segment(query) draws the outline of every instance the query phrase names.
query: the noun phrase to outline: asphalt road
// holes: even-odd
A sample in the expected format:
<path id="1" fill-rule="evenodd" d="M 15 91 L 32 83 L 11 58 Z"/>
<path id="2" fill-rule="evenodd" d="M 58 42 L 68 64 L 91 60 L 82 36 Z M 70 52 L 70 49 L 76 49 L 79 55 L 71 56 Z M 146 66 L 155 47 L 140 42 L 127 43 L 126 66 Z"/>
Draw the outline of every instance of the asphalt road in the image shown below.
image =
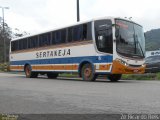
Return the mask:
<path id="1" fill-rule="evenodd" d="M 27 79 L 24 75 L 8 74 L 0 73 L 0 113 L 9 113 L 38 114 L 60 113 L 71 114 L 77 114 L 97 113 L 95 114 L 102 113 L 110 114 L 115 113 L 119 114 L 126 113 L 160 113 L 160 81 L 138 81 L 134 80 L 126 81 L 121 81 L 117 83 L 112 83 L 106 80 L 101 80 L 94 82 L 90 82 L 74 79 L 65 79 L 59 78 L 54 80 L 43 77 L 35 79 Z"/>

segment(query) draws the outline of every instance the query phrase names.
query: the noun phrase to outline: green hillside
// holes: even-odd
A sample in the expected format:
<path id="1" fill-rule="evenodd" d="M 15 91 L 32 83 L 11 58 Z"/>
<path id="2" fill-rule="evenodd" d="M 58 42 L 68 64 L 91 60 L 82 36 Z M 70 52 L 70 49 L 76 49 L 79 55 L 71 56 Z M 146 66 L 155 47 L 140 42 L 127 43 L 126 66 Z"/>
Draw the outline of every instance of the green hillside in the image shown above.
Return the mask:
<path id="1" fill-rule="evenodd" d="M 154 30 L 148 31 L 145 33 L 146 35 L 145 34 L 146 38 L 146 49 L 147 51 L 156 50 L 160 49 L 160 29 L 152 29 Z"/>

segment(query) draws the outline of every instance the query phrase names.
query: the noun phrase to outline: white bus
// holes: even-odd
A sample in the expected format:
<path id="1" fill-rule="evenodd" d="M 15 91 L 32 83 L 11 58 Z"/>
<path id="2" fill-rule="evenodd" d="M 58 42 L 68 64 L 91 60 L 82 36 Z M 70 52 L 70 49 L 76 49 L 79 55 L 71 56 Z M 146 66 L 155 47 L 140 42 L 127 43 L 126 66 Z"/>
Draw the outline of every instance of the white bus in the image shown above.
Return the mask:
<path id="1" fill-rule="evenodd" d="M 94 19 L 86 22 L 82 22 L 69 26 L 68 26 L 29 36 L 11 40 L 10 59 L 10 67 L 11 71 L 24 71 L 27 78 L 36 78 L 40 74 L 47 74 L 48 78 L 57 78 L 59 73 L 78 73 L 83 80 L 87 80 L 94 81 L 98 75 L 107 75 L 111 81 L 117 81 L 121 79 L 121 74 L 140 74 L 144 73 L 145 69 L 144 59 L 145 57 L 145 41 L 144 34 L 142 26 L 132 21 L 125 19 L 109 17 L 98 19 Z"/>

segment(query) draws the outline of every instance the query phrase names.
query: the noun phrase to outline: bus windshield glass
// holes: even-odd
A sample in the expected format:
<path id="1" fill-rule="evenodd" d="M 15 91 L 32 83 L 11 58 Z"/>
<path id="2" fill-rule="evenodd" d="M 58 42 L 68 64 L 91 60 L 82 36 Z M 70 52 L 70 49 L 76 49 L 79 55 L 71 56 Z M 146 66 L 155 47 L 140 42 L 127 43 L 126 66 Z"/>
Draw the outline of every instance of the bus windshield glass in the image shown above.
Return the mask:
<path id="1" fill-rule="evenodd" d="M 144 53 L 145 55 L 145 40 L 143 30 L 141 26 L 132 22 L 117 19 L 116 22 L 116 34 L 117 44 L 117 48 L 116 48 L 118 53 L 122 55 L 127 57 L 138 58 L 143 58 L 145 57 Z"/>

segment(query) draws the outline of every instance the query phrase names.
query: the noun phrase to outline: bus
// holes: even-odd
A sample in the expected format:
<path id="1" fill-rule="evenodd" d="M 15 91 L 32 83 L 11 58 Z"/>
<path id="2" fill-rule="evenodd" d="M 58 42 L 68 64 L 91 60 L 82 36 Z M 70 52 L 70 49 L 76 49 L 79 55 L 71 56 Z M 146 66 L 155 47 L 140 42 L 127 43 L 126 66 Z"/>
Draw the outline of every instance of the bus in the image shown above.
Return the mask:
<path id="1" fill-rule="evenodd" d="M 76 24 L 64 27 L 59 28 L 41 33 L 15 39 L 11 40 L 10 51 L 10 71 L 18 71 L 25 72 L 26 78 L 37 78 L 39 74 L 48 76 L 48 78 L 57 78 L 59 74 L 64 73 L 77 73 L 84 80 L 92 81 L 96 80 L 98 75 L 107 75 L 108 79 L 113 82 L 117 81 L 121 79 L 122 74 L 143 74 L 145 71 L 145 60 L 144 62 L 145 54 L 145 39 L 143 30 L 142 26 L 130 20 L 126 19 L 111 17 L 105 17 L 103 18 L 93 19 L 89 21 L 76 23 Z"/>

